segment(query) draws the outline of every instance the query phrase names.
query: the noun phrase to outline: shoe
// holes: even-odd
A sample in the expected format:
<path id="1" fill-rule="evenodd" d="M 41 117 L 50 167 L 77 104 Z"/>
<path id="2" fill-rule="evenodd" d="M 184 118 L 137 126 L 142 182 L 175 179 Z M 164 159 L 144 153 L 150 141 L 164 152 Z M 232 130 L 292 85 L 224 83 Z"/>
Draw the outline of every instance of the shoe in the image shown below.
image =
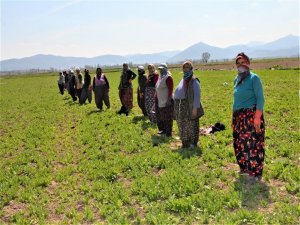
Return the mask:
<path id="1" fill-rule="evenodd" d="M 160 132 L 159 130 L 157 134 L 166 134 L 166 132 L 162 130 L 160 130 Z"/>

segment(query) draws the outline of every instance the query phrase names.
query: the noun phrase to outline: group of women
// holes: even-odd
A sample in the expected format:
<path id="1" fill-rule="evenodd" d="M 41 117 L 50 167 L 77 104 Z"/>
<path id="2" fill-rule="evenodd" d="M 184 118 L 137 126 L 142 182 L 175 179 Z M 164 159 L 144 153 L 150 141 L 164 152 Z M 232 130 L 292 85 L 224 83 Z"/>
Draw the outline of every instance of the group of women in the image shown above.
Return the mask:
<path id="1" fill-rule="evenodd" d="M 84 70 L 84 80 L 79 67 L 77 67 L 74 74 L 74 70 L 64 71 L 59 73 L 58 86 L 61 94 L 63 95 L 65 89 L 70 94 L 74 102 L 78 100 L 81 105 L 85 103 L 87 99 L 91 104 L 92 98 L 92 90 L 95 95 L 95 102 L 98 109 L 102 110 L 103 106 L 103 101 L 108 109 L 110 107 L 109 94 L 108 95 L 109 89 L 109 83 L 104 73 L 102 73 L 102 70 L 99 66 L 96 70 L 96 74 L 91 83 L 91 78 L 89 70 L 87 69 Z"/>
<path id="2" fill-rule="evenodd" d="M 145 70 L 143 66 L 138 66 L 138 87 L 137 96 L 138 104 L 144 116 L 149 117 L 150 121 L 157 124 L 158 130 L 158 134 L 172 137 L 173 119 L 177 122 L 180 138 L 182 142 L 182 148 L 193 148 L 198 145 L 199 137 L 199 119 L 204 113 L 201 102 L 201 94 L 200 81 L 194 76 L 192 63 L 189 61 L 185 61 L 182 66 L 183 76 L 173 93 L 173 79 L 166 63 L 159 64 L 157 72 L 153 64 L 148 64 L 148 76 L 145 75 Z M 259 76 L 250 71 L 250 61 L 248 56 L 243 53 L 239 53 L 236 57 L 236 66 L 238 74 L 234 81 L 234 96 L 232 120 L 233 138 L 233 145 L 235 154 L 240 170 L 240 174 L 247 174 L 256 180 L 260 180 L 262 173 L 265 153 L 264 148 L 264 138 L 265 136 L 263 110 L 264 104 L 264 98 L 262 84 Z M 95 99 L 97 107 L 102 110 L 103 100 L 108 109 L 110 107 L 109 98 L 109 83 L 106 77 L 102 72 L 101 68 L 97 68 L 96 74 L 91 85 L 89 70 L 85 70 L 84 83 L 82 86 L 82 77 L 78 67 L 75 74 L 70 71 L 68 76 L 65 76 L 65 83 L 62 82 L 65 71 L 60 75 L 59 83 L 59 88 L 62 94 L 65 86 L 75 102 L 78 96 L 81 105 L 88 99 L 91 103 L 91 91 L 93 90 L 95 94 Z M 129 67 L 128 63 L 124 63 L 120 78 L 119 88 L 119 95 L 122 106 L 118 114 L 128 114 L 133 106 L 133 89 L 132 82 L 137 76 Z"/>

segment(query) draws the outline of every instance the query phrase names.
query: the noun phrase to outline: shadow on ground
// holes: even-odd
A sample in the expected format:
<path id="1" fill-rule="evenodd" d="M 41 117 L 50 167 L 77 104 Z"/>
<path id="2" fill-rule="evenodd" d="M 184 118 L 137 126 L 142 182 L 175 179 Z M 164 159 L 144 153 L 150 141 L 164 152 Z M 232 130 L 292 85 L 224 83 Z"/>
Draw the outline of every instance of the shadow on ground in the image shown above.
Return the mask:
<path id="1" fill-rule="evenodd" d="M 140 116 L 134 116 L 132 120 L 133 123 L 136 124 L 141 124 L 142 129 L 145 130 L 151 128 L 156 128 L 157 126 L 156 124 L 151 122 L 147 116 L 143 116 L 139 115 Z"/>
<path id="2" fill-rule="evenodd" d="M 263 181 L 256 181 L 254 178 L 247 175 L 240 175 L 237 179 L 234 184 L 234 189 L 239 192 L 242 204 L 242 206 L 247 208 L 250 209 L 257 209 L 260 205 L 265 204 L 270 204 L 269 188 L 265 182 Z"/>
<path id="3" fill-rule="evenodd" d="M 88 116 L 95 113 L 99 113 L 103 111 L 102 110 L 96 109 L 92 110 L 86 114 L 88 115 Z"/>
<path id="4" fill-rule="evenodd" d="M 172 141 L 172 137 L 168 137 L 165 135 L 152 135 L 151 137 L 153 146 L 157 146 L 164 143 L 170 143 Z"/>
<path id="5" fill-rule="evenodd" d="M 180 154 L 182 158 L 187 159 L 193 157 L 200 157 L 202 156 L 202 152 L 201 148 L 197 146 L 198 147 L 190 148 L 181 148 L 177 150 L 177 153 Z"/>

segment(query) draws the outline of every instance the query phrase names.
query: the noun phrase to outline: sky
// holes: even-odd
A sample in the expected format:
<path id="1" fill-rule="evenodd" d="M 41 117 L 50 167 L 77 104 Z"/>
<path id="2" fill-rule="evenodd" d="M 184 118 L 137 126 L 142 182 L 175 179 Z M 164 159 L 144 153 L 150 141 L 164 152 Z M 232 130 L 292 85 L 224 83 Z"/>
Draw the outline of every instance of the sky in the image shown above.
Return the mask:
<path id="1" fill-rule="evenodd" d="M 218 47 L 227 47 L 231 45 L 246 44 L 253 42 L 270 42 L 290 34 L 299 35 L 299 10 L 300 0 L 294 0 L 122 0 L 74 0 L 70 1 L 62 0 L 36 0 L 32 1 L 22 0 L 1 0 L 1 60 L 26 57 L 38 54 L 48 54 L 64 56 L 91 57 L 108 54 L 126 55 L 140 53 L 153 53 L 174 50 L 183 50 L 194 44 L 201 42 Z"/>

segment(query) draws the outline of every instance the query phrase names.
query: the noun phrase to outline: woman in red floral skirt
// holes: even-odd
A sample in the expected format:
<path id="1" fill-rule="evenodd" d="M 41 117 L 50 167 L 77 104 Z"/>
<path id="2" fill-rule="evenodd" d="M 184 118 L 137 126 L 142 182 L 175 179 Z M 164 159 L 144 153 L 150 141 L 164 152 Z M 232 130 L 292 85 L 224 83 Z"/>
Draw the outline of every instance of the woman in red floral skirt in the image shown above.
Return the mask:
<path id="1" fill-rule="evenodd" d="M 263 169 L 265 152 L 265 129 L 263 113 L 264 103 L 264 97 L 262 84 L 260 77 L 249 70 L 250 62 L 249 57 L 243 53 L 239 53 L 236 57 L 236 65 L 238 72 L 238 74 L 234 81 L 234 91 L 233 114 L 232 123 L 235 155 L 240 168 L 240 173 L 242 174 L 246 173 L 257 180 L 261 179 Z"/>

